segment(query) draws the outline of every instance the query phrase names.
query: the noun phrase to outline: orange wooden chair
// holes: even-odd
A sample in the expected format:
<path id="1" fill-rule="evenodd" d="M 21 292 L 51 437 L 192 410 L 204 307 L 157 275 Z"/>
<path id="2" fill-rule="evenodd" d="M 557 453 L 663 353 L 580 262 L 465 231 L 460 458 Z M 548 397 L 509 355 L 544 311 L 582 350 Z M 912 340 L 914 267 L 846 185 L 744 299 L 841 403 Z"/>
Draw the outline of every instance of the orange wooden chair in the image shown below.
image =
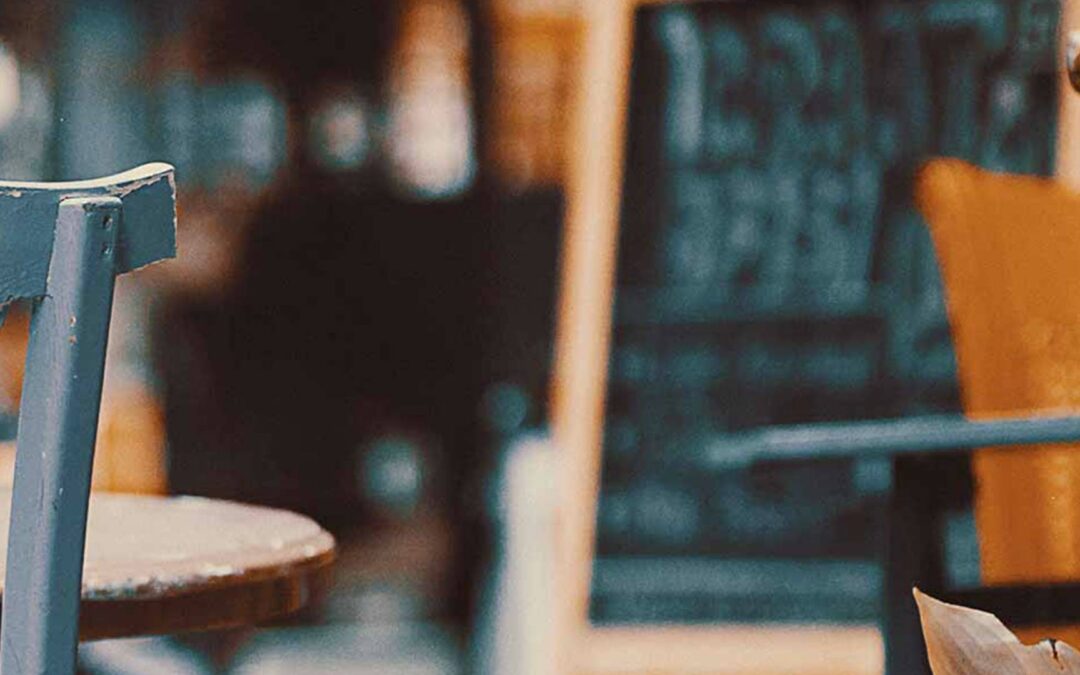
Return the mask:
<path id="1" fill-rule="evenodd" d="M 981 419 L 1080 410 L 1080 195 L 1048 179 L 989 173 L 958 160 L 942 159 L 931 161 L 919 176 L 916 198 L 929 223 L 943 275 L 955 347 L 964 409 L 969 417 Z M 1080 581 L 1080 444 L 979 449 L 971 461 L 976 484 L 975 506 L 985 586 Z M 1024 636 L 1035 638 L 1051 634 L 1075 645 L 1080 644 L 1080 626 L 1025 628 Z"/>

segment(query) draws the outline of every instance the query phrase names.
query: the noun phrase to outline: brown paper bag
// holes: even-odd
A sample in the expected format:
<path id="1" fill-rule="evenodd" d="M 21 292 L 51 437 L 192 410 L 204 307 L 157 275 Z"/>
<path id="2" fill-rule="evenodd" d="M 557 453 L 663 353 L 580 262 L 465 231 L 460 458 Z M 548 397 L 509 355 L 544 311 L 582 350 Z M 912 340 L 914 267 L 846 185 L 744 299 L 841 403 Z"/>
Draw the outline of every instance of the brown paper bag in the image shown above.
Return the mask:
<path id="1" fill-rule="evenodd" d="M 914 589 L 914 595 L 918 606 L 931 669 L 935 675 L 1080 675 L 1080 652 L 1065 643 L 1050 639 L 1029 646 L 1023 644 L 993 614 L 939 601 Z"/>

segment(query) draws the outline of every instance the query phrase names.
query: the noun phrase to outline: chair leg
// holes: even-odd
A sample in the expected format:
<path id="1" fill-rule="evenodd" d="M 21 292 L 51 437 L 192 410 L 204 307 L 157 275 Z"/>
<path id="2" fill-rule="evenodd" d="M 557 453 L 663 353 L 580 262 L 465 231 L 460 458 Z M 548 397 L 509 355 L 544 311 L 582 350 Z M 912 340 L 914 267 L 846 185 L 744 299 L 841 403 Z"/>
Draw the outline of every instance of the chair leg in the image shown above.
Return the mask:
<path id="1" fill-rule="evenodd" d="M 917 585 L 927 593 L 940 593 L 944 587 L 944 564 L 941 525 L 941 510 L 935 487 L 940 483 L 936 479 L 935 461 L 928 458 L 902 458 L 894 461 L 894 485 L 888 511 L 884 588 L 886 675 L 930 675 L 917 609 L 912 594 L 912 587 Z"/>
<path id="2" fill-rule="evenodd" d="M 19 427 L 0 632 L 0 673 L 7 675 L 68 675 L 75 672 L 83 556 L 93 453 L 98 419 L 106 346 L 114 286 L 117 231 L 121 226 L 121 200 L 103 197 L 62 200 L 58 210 L 47 292 L 34 306 Z"/>

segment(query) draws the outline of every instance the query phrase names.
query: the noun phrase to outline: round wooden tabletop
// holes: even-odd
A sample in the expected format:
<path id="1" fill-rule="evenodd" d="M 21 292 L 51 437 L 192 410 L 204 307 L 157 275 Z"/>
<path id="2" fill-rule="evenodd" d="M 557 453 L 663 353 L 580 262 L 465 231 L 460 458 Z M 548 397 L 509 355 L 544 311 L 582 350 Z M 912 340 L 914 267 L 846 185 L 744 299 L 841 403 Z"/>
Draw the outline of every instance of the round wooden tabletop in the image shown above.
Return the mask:
<path id="1" fill-rule="evenodd" d="M 291 512 L 194 497 L 156 497 L 95 493 L 90 502 L 80 618 L 80 639 L 93 639 L 169 633 L 250 625 L 297 611 L 327 588 L 335 547 L 333 538 L 312 520 Z M 11 492 L 0 493 L 0 551 L 6 551 Z M 0 580 L 4 573 L 4 556 L 0 554 Z"/>

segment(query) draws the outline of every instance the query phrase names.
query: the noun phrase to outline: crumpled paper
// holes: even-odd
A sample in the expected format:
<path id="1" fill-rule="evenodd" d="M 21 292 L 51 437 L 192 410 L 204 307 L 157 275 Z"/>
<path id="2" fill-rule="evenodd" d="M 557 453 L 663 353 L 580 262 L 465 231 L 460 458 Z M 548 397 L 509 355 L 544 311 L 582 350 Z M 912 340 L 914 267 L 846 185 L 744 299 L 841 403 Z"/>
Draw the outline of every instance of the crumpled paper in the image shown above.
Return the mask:
<path id="1" fill-rule="evenodd" d="M 934 675 L 1080 675 L 1080 652 L 1065 643 L 1050 639 L 1029 646 L 1023 644 L 993 614 L 939 601 L 914 588 L 913 592 L 918 606 L 931 669 Z"/>

